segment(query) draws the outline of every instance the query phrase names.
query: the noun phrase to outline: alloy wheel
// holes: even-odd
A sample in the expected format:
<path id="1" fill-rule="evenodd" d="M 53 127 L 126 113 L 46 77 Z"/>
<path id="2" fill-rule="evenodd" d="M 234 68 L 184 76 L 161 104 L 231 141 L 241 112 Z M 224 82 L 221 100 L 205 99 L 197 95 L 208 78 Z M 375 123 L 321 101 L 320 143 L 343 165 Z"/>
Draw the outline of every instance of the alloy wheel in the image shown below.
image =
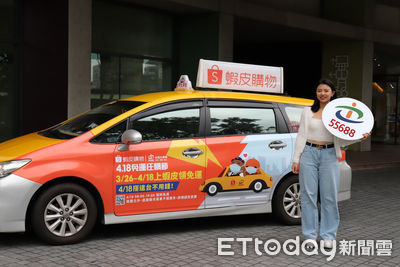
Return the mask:
<path id="1" fill-rule="evenodd" d="M 283 199 L 283 205 L 286 213 L 291 217 L 296 218 L 300 218 L 301 216 L 301 203 L 300 184 L 298 183 L 292 183 L 287 189 L 284 194 Z"/>
<path id="2" fill-rule="evenodd" d="M 75 234 L 81 230 L 85 225 L 87 221 L 88 217 L 88 210 L 87 206 L 85 202 L 82 198 L 77 195 L 71 193 L 67 193 L 58 195 L 51 200 L 46 207 L 44 213 L 44 218 L 45 224 L 47 228 L 52 234 L 63 237 L 70 236 Z"/>

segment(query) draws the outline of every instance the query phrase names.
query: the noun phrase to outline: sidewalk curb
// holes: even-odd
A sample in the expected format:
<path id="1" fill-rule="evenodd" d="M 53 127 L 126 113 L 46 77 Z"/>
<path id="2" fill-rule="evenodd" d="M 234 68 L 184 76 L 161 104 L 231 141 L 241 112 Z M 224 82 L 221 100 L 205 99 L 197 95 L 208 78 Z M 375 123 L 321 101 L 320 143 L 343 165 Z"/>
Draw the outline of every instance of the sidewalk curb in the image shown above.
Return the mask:
<path id="1" fill-rule="evenodd" d="M 400 162 L 396 162 L 380 163 L 376 163 L 372 164 L 370 163 L 356 164 L 352 164 L 348 162 L 348 163 L 353 171 L 356 170 L 367 170 L 385 168 L 395 168 L 400 167 Z"/>

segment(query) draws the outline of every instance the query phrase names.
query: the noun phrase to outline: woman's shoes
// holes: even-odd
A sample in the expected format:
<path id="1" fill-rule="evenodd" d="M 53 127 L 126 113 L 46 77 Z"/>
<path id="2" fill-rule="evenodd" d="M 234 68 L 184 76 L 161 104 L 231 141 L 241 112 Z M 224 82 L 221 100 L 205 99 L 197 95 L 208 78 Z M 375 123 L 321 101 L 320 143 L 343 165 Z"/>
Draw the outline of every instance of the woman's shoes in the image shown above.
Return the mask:
<path id="1" fill-rule="evenodd" d="M 323 247 L 327 249 L 332 249 L 333 247 L 333 241 L 329 239 L 324 239 L 323 242 Z"/>
<path id="2" fill-rule="evenodd" d="M 314 249 L 316 244 L 318 245 L 317 241 L 314 239 L 307 239 L 303 242 L 305 242 L 305 247 L 307 250 L 311 250 Z M 324 247 L 326 249 L 332 249 L 334 244 L 334 240 L 326 239 L 322 240 L 321 239 L 320 245 Z"/>

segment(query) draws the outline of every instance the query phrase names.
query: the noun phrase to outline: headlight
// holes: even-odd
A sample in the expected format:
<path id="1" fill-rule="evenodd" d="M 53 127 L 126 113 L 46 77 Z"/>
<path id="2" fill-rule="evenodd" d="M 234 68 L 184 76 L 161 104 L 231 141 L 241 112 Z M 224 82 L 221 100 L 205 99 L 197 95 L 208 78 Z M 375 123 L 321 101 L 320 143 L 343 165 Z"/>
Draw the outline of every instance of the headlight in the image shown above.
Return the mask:
<path id="1" fill-rule="evenodd" d="M 21 160 L 15 160 L 3 162 L 0 162 L 0 178 L 7 176 L 13 172 L 21 168 L 30 162 L 31 162 L 31 159 L 23 159 Z"/>

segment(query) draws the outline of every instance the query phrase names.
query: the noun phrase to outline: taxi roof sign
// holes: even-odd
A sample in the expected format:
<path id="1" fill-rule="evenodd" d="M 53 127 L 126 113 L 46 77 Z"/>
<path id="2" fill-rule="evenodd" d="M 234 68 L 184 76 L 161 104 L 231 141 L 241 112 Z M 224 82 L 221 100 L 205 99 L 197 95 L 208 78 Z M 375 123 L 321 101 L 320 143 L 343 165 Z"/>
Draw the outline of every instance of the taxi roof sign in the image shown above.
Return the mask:
<path id="1" fill-rule="evenodd" d="M 200 59 L 198 70 L 196 87 L 203 88 L 210 88 L 230 90 L 249 91 L 275 93 L 283 93 L 283 67 L 276 67 L 256 65 L 236 63 L 229 62 L 215 61 Z"/>

